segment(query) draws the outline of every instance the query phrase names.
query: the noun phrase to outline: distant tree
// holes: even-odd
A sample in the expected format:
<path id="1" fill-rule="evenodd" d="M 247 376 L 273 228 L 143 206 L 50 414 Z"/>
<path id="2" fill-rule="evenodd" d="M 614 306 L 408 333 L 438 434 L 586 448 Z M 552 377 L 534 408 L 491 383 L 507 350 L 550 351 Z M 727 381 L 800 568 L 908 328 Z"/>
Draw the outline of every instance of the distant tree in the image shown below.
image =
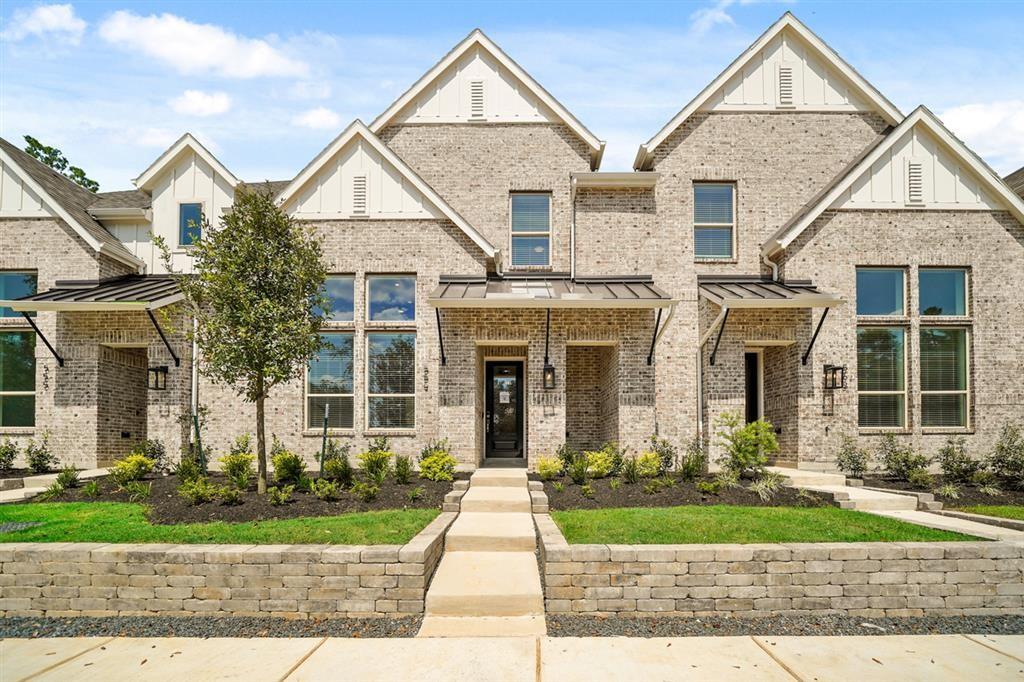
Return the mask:
<path id="1" fill-rule="evenodd" d="M 77 184 L 92 192 L 98 192 L 99 184 L 87 176 L 84 170 L 79 167 L 70 165 L 68 160 L 58 148 L 44 145 L 34 137 L 25 134 L 24 139 L 27 144 L 24 151 L 36 159 L 70 179 Z"/>

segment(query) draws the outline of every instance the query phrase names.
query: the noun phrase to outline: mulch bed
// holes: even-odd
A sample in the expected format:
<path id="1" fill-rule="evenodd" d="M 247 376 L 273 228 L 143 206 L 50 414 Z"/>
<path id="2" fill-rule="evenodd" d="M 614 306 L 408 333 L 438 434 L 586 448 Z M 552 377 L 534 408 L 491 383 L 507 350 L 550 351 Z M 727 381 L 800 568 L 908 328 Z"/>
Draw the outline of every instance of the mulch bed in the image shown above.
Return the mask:
<path id="1" fill-rule="evenodd" d="M 745 487 L 723 489 L 717 494 L 709 494 L 699 491 L 696 486 L 697 480 L 687 482 L 675 478 L 676 485 L 651 493 L 645 492 L 645 486 L 650 479 L 642 479 L 635 484 L 628 484 L 622 481 L 614 491 L 611 486 L 612 478 L 588 480 L 594 495 L 590 499 L 582 494 L 582 486 L 576 485 L 567 476 L 553 481 L 544 481 L 544 490 L 548 497 L 550 509 L 555 510 L 642 507 L 661 507 L 691 505 L 727 505 L 773 507 L 805 507 L 832 506 L 831 500 L 815 493 L 801 496 L 795 488 L 780 487 L 773 498 L 767 502 Z M 560 482 L 564 487 L 562 492 L 557 492 L 555 482 Z M 698 480 L 713 481 L 713 477 L 706 477 Z M 746 486 L 749 481 L 743 481 L 741 485 Z"/>
<path id="2" fill-rule="evenodd" d="M 943 503 L 944 507 L 952 508 L 975 505 L 1024 505 L 1024 490 L 1011 488 L 1000 484 L 1001 495 L 995 496 L 983 494 L 976 486 L 971 485 L 957 484 L 959 491 L 959 498 L 953 499 L 939 495 L 935 491 L 945 482 L 940 474 L 933 477 L 934 483 L 930 488 L 915 486 L 905 481 L 899 481 L 880 476 L 868 476 L 863 479 L 864 485 L 868 487 L 931 493 L 935 495 L 935 499 Z"/>
<path id="3" fill-rule="evenodd" d="M 152 485 L 150 496 L 146 503 L 149 507 L 149 521 L 158 524 L 197 523 L 214 521 L 241 522 L 308 517 L 334 516 L 345 513 L 402 509 L 437 509 L 441 507 L 445 494 L 452 490 L 452 482 L 436 482 L 415 478 L 405 485 L 400 485 L 389 479 L 382 485 L 376 498 L 369 502 L 362 502 L 347 491 L 343 491 L 337 500 L 323 501 L 308 493 L 295 489 L 288 503 L 280 506 L 271 506 L 268 496 L 256 494 L 255 483 L 242 496 L 240 505 L 227 505 L 215 500 L 194 506 L 178 494 L 179 480 L 177 476 L 150 475 L 143 479 L 143 483 Z M 129 502 L 128 495 L 119 489 L 109 477 L 96 479 L 102 493 L 96 499 L 83 496 L 81 484 L 48 502 Z M 228 479 L 220 473 L 210 473 L 210 482 L 219 486 L 228 485 Z M 416 501 L 408 499 L 409 492 L 419 487 L 422 493 Z"/>

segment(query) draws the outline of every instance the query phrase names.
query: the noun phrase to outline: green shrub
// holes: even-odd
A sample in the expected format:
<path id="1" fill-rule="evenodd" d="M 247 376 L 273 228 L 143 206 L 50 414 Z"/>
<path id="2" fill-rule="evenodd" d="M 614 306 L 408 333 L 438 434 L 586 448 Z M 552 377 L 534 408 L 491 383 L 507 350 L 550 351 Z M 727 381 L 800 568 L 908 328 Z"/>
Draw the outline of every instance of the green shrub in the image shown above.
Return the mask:
<path id="1" fill-rule="evenodd" d="M 297 484 L 305 474 L 306 470 L 306 466 L 301 456 L 297 454 L 280 448 L 277 453 L 273 455 L 272 460 L 275 482 L 282 484 Z"/>
<path id="2" fill-rule="evenodd" d="M 592 486 L 590 483 L 586 483 L 581 486 L 581 495 L 586 498 L 591 499 L 593 498 L 594 494 Z"/>
<path id="3" fill-rule="evenodd" d="M 768 422 L 762 419 L 746 424 L 739 412 L 728 412 L 720 415 L 716 422 L 718 442 L 726 451 L 727 459 L 723 466 L 736 472 L 741 476 L 751 476 L 755 477 L 761 473 L 766 465 L 768 457 L 778 451 L 779 447 L 774 431 L 774 427 Z"/>
<path id="4" fill-rule="evenodd" d="M 27 465 L 30 471 L 35 474 L 41 474 L 50 472 L 56 464 L 56 458 L 49 448 L 49 434 L 45 432 L 38 442 L 34 439 L 30 439 L 25 449 L 25 454 Z"/>
<path id="5" fill-rule="evenodd" d="M 41 501 L 50 501 L 59 498 L 65 492 L 65 488 L 59 483 L 61 482 L 55 480 L 47 488 L 37 495 L 37 499 Z"/>
<path id="6" fill-rule="evenodd" d="M 174 473 L 179 479 L 182 482 L 195 480 L 204 475 L 202 465 L 190 454 L 184 454 L 175 466 Z"/>
<path id="7" fill-rule="evenodd" d="M 740 487 L 739 479 L 740 477 L 738 472 L 730 469 L 723 469 L 717 473 L 714 480 L 718 483 L 721 489 L 728 489 Z"/>
<path id="8" fill-rule="evenodd" d="M 716 480 L 711 481 L 698 481 L 695 486 L 698 491 L 704 494 L 713 495 L 718 495 L 722 487 L 720 481 Z"/>
<path id="9" fill-rule="evenodd" d="M 214 485 L 204 476 L 182 482 L 177 489 L 178 494 L 190 504 L 194 506 L 211 501 L 217 496 L 218 490 L 218 486 Z"/>
<path id="10" fill-rule="evenodd" d="M 129 502 L 140 503 L 148 500 L 151 494 L 152 483 L 144 483 L 140 481 L 129 481 L 122 490 L 127 494 Z"/>
<path id="11" fill-rule="evenodd" d="M 654 478 L 646 482 L 642 491 L 646 494 L 655 494 L 675 486 L 675 481 L 667 477 L 660 478 Z"/>
<path id="12" fill-rule="evenodd" d="M 368 483 L 362 482 L 356 482 L 351 489 L 351 493 L 358 499 L 363 502 L 369 502 L 375 499 L 379 491 L 379 486 Z"/>
<path id="13" fill-rule="evenodd" d="M 286 451 L 286 449 L 282 441 L 280 441 L 276 434 L 272 434 L 272 440 L 271 444 L 270 453 L 271 458 L 276 455 Z"/>
<path id="14" fill-rule="evenodd" d="M 311 494 L 314 480 L 308 474 L 303 474 L 294 485 L 295 490 Z"/>
<path id="15" fill-rule="evenodd" d="M 154 470 L 163 473 L 169 471 L 171 467 L 167 456 L 166 449 L 162 441 L 154 439 L 147 439 L 139 442 L 133 449 L 131 454 L 140 454 L 150 459 L 154 462 Z"/>
<path id="16" fill-rule="evenodd" d="M 649 439 L 649 451 L 657 454 L 659 458 L 659 466 L 658 475 L 662 475 L 672 469 L 675 464 L 677 456 L 677 449 L 667 440 L 652 434 Z"/>
<path id="17" fill-rule="evenodd" d="M 271 487 L 267 489 L 269 503 L 273 506 L 281 506 L 287 504 L 290 500 L 295 488 L 295 485 L 285 485 L 280 487 L 276 486 Z"/>
<path id="18" fill-rule="evenodd" d="M 932 491 L 934 494 L 941 497 L 952 500 L 956 500 L 960 498 L 960 489 L 955 483 L 945 483 Z"/>
<path id="19" fill-rule="evenodd" d="M 311 492 L 317 498 L 324 501 L 337 500 L 340 491 L 337 483 L 324 479 L 319 479 L 311 482 Z"/>
<path id="20" fill-rule="evenodd" d="M 5 439 L 0 446 L 0 471 L 10 471 L 13 467 L 14 462 L 18 453 L 18 449 L 15 443 L 9 439 Z"/>
<path id="21" fill-rule="evenodd" d="M 917 470 L 927 469 L 929 462 L 928 456 L 914 452 L 912 448 L 900 444 L 892 434 L 886 434 L 883 438 L 880 446 L 879 459 L 887 475 L 896 480 L 909 482 L 911 473 Z"/>
<path id="22" fill-rule="evenodd" d="M 237 487 L 232 485 L 220 486 L 217 490 L 216 496 L 222 505 L 232 506 L 241 504 L 243 491 Z"/>
<path id="23" fill-rule="evenodd" d="M 439 454 L 450 454 L 450 448 L 448 439 L 444 438 L 442 439 L 429 441 L 422 449 L 418 459 L 420 462 L 433 456 Z"/>
<path id="24" fill-rule="evenodd" d="M 445 451 L 438 451 L 421 460 L 419 464 L 420 469 L 419 474 L 420 478 L 433 481 L 453 481 L 457 462 L 452 455 Z"/>
<path id="25" fill-rule="evenodd" d="M 562 463 L 562 469 L 563 473 L 568 473 L 568 469 L 571 463 L 577 460 L 580 456 L 578 451 L 567 443 L 563 443 L 556 451 L 556 456 Z"/>
<path id="26" fill-rule="evenodd" d="M 326 478 L 339 484 L 341 487 L 346 488 L 352 484 L 354 473 L 346 452 L 343 456 L 324 460 L 322 475 Z"/>
<path id="27" fill-rule="evenodd" d="M 622 481 L 617 478 L 613 478 L 609 483 L 610 490 L 614 491 L 621 487 Z"/>
<path id="28" fill-rule="evenodd" d="M 148 474 L 152 472 L 155 464 L 153 460 L 141 454 L 129 454 L 123 458 L 115 461 L 114 465 L 110 468 L 109 473 L 110 477 L 120 488 L 124 489 L 127 484 L 133 481 L 138 481 Z"/>
<path id="29" fill-rule="evenodd" d="M 652 478 L 658 476 L 661 470 L 661 456 L 656 452 L 652 451 L 648 451 L 641 454 L 636 460 L 637 473 L 639 477 L 646 478 Z"/>
<path id="30" fill-rule="evenodd" d="M 583 452 L 583 457 L 586 463 L 586 473 L 589 477 L 597 479 L 603 478 L 609 475 L 612 471 L 614 467 L 613 455 L 605 450 Z"/>
<path id="31" fill-rule="evenodd" d="M 246 433 L 237 436 L 229 451 L 229 454 L 241 454 L 245 453 L 249 454 L 253 453 L 250 434 Z"/>
<path id="32" fill-rule="evenodd" d="M 425 492 L 424 488 L 421 486 L 417 486 L 410 490 L 406 494 L 407 500 L 410 502 L 416 502 L 420 500 L 423 496 Z"/>
<path id="33" fill-rule="evenodd" d="M 1008 422 L 1002 426 L 998 440 L 987 460 L 988 467 L 998 476 L 1016 487 L 1024 487 L 1024 434 L 1019 424 Z"/>
<path id="34" fill-rule="evenodd" d="M 860 479 L 867 472 L 869 457 L 868 452 L 864 449 L 858 446 L 856 440 L 848 436 L 843 435 L 836 460 L 838 468 L 843 472 L 853 478 Z"/>
<path id="35" fill-rule="evenodd" d="M 640 478 L 638 457 L 632 456 L 623 461 L 621 472 L 622 480 L 628 484 L 636 484 Z"/>
<path id="36" fill-rule="evenodd" d="M 359 467 L 363 475 L 370 481 L 379 482 L 385 480 L 391 471 L 391 459 L 393 455 L 390 451 L 378 449 L 371 445 L 370 449 L 358 455 Z"/>
<path id="37" fill-rule="evenodd" d="M 682 480 L 687 481 L 692 481 L 703 475 L 707 468 L 707 454 L 701 439 L 695 436 L 688 442 L 684 452 L 679 459 L 677 470 Z"/>
<path id="38" fill-rule="evenodd" d="M 628 452 L 628 448 L 620 447 L 617 441 L 608 441 L 602 446 L 601 451 L 607 454 L 611 458 L 612 466 L 610 471 L 610 475 L 614 476 L 619 474 L 623 463 Z"/>
<path id="39" fill-rule="evenodd" d="M 412 478 L 413 470 L 412 460 L 409 457 L 396 454 L 394 466 L 394 476 L 396 483 L 403 485 L 408 484 Z"/>
<path id="40" fill-rule="evenodd" d="M 965 483 L 971 480 L 975 473 L 981 469 L 983 462 L 971 458 L 966 449 L 966 440 L 961 437 L 950 437 L 938 452 L 936 459 L 946 480 L 955 483 Z"/>
<path id="41" fill-rule="evenodd" d="M 977 487 L 982 494 L 994 497 L 1002 496 L 1002 491 L 998 485 L 998 477 L 992 472 L 985 469 L 980 469 L 971 476 L 971 484 Z"/>
<path id="42" fill-rule="evenodd" d="M 220 458 L 223 472 L 233 485 L 241 491 L 247 490 L 255 476 L 254 464 L 255 460 L 254 455 L 247 451 L 234 451 Z"/>
<path id="43" fill-rule="evenodd" d="M 559 493 L 564 492 L 564 490 L 565 486 L 563 482 L 559 481 L 558 481 L 553 484 L 553 487 L 554 491 Z"/>
<path id="44" fill-rule="evenodd" d="M 70 489 L 76 487 L 79 482 L 79 471 L 71 465 L 65 465 L 58 474 L 56 480 L 58 482 L 66 489 Z"/>
<path id="45" fill-rule="evenodd" d="M 918 488 L 927 489 L 931 487 L 934 483 L 932 475 L 925 468 L 918 468 L 916 469 L 912 469 L 907 475 L 906 479 L 909 484 Z"/>
<path id="46" fill-rule="evenodd" d="M 95 499 L 99 497 L 101 493 L 101 491 L 97 481 L 87 481 L 82 488 L 82 495 L 89 499 Z"/>
<path id="47" fill-rule="evenodd" d="M 567 473 L 571 480 L 578 485 L 582 485 L 586 482 L 588 470 L 588 464 L 586 458 L 582 456 L 579 456 L 568 465 Z"/>
<path id="48" fill-rule="evenodd" d="M 783 486 L 785 481 L 785 477 L 777 472 L 771 471 L 764 471 L 761 476 L 749 485 L 749 490 L 757 494 L 760 499 L 764 502 L 770 502 Z"/>
<path id="49" fill-rule="evenodd" d="M 540 458 L 537 463 L 537 470 L 538 474 L 543 481 L 549 481 L 558 477 L 562 471 L 562 462 L 556 457 L 545 456 Z"/>

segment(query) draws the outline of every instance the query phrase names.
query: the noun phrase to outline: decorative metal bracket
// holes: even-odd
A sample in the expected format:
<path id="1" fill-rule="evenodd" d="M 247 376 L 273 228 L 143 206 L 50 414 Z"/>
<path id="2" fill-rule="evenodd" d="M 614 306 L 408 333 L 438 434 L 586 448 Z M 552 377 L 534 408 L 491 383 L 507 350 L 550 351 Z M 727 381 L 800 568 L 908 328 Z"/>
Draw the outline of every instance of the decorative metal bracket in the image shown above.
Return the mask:
<path id="1" fill-rule="evenodd" d="M 64 365 L 64 359 L 59 355 L 55 349 L 38 327 L 30 315 L 26 312 L 22 311 L 21 314 L 26 320 L 54 357 L 58 361 L 58 366 L 63 367 Z"/>
<path id="2" fill-rule="evenodd" d="M 174 361 L 175 367 L 180 366 L 180 359 L 174 351 L 160 326 L 157 321 L 151 310 L 147 309 L 146 311 L 153 325 Z"/>
<path id="3" fill-rule="evenodd" d="M 809 344 L 801 359 L 802 365 L 806 365 L 810 354 L 820 331 L 830 309 L 829 308 L 825 308 L 821 317 L 816 327 Z"/>
<path id="4" fill-rule="evenodd" d="M 435 312 L 440 350 L 440 355 L 441 365 L 446 365 L 446 358 L 443 339 L 441 316 L 440 308 L 435 308 Z"/>
<path id="5" fill-rule="evenodd" d="M 727 321 L 730 312 L 730 308 L 726 308 L 718 332 L 712 352 L 709 359 L 709 365 L 714 367 L 717 352 Z"/>
<path id="6" fill-rule="evenodd" d="M 658 308 L 649 353 L 647 359 L 647 365 L 649 366 L 653 364 L 653 357 L 656 343 L 659 333 L 659 329 L 663 310 L 662 308 Z"/>

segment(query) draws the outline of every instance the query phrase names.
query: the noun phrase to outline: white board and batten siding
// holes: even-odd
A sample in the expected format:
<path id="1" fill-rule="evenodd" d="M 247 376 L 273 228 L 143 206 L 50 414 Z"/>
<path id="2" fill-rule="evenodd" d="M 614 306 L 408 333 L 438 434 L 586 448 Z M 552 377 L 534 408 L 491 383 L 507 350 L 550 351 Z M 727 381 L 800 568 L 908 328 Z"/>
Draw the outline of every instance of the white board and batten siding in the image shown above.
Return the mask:
<path id="1" fill-rule="evenodd" d="M 26 185 L 15 171 L 0 160 L 0 217 L 9 218 L 32 218 L 49 217 L 53 215 L 47 208 L 42 198 Z"/>
<path id="2" fill-rule="evenodd" d="M 468 51 L 433 82 L 395 118 L 394 123 L 451 123 L 481 121 L 538 123 L 559 122 L 559 118 L 507 69 L 485 50 L 477 47 Z"/>
<path id="3" fill-rule="evenodd" d="M 919 124 L 910 129 L 873 163 L 869 172 L 865 173 L 833 204 L 832 208 L 855 209 L 886 208 L 952 209 L 971 210 L 1000 210 L 1003 206 L 983 186 L 979 180 L 965 164 L 949 153 L 934 135 Z"/>
<path id="4" fill-rule="evenodd" d="M 793 31 L 788 29 L 780 33 L 748 61 L 746 65 L 711 96 L 701 111 L 754 111 L 777 110 L 834 111 L 872 111 L 871 106 L 858 96 L 853 87 L 839 71 L 820 57 L 818 53 Z"/>

